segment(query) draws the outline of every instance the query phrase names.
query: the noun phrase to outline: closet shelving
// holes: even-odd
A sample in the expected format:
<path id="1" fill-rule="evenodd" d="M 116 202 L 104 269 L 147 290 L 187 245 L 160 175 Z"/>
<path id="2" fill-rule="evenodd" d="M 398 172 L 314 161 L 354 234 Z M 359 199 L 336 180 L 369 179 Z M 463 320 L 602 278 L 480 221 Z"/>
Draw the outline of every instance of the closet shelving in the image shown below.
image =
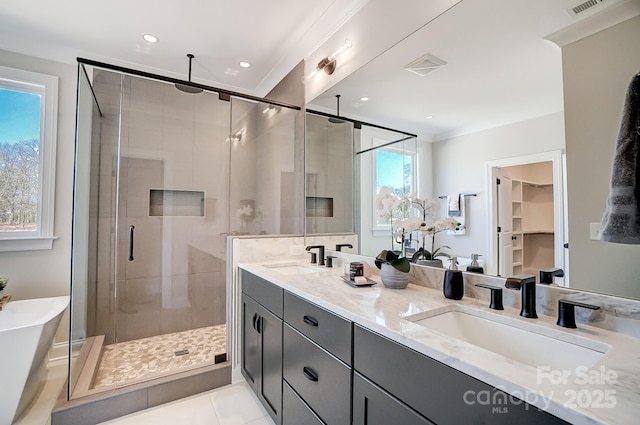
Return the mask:
<path id="1" fill-rule="evenodd" d="M 536 274 L 539 269 L 553 266 L 553 239 L 554 235 L 553 188 L 552 184 L 532 182 L 524 180 L 512 179 L 512 261 L 514 274 Z"/>

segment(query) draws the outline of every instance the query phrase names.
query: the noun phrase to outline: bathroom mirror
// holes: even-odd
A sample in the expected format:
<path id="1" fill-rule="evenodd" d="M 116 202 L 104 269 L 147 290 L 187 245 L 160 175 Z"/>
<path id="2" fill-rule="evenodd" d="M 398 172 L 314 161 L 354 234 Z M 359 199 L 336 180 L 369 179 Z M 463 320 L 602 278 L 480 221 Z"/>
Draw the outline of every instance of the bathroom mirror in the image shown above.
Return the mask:
<path id="1" fill-rule="evenodd" d="M 426 160 L 419 165 L 424 182 L 422 196 L 434 197 L 456 193 L 477 193 L 476 197 L 467 199 L 468 228 L 465 235 L 444 237 L 439 243 L 451 246 L 452 253 L 469 257 L 472 252 L 486 254 L 489 228 L 488 164 L 493 161 L 554 151 L 567 153 L 564 169 L 566 235 L 553 235 L 569 244 L 566 254 L 570 287 L 607 294 L 640 299 L 640 263 L 640 246 L 605 243 L 592 239 L 605 208 L 611 174 L 611 168 L 627 85 L 640 68 L 636 39 L 640 39 L 640 20 L 636 1 L 611 2 L 576 14 L 571 8 L 573 1 L 543 0 L 536 2 L 501 0 L 463 1 L 388 50 L 311 102 L 307 108 L 331 112 L 335 93 L 342 94 L 342 115 L 418 134 Z M 373 214 L 362 206 L 360 217 Z M 370 97 L 366 103 L 359 99 L 364 96 Z M 363 249 L 362 254 L 376 255 Z"/>

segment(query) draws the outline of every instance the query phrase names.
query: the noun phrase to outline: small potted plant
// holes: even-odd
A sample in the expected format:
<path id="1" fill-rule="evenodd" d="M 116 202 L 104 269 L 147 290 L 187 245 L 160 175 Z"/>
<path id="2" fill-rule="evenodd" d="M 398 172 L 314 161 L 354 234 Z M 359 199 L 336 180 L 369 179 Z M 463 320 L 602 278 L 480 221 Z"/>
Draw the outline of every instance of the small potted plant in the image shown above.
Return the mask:
<path id="1" fill-rule="evenodd" d="M 437 234 L 445 230 L 457 230 L 461 228 L 461 224 L 451 217 L 448 217 L 443 220 L 437 220 L 430 225 L 425 226 L 421 231 L 424 235 L 422 246 L 413 254 L 411 261 L 421 265 L 427 265 L 435 267 L 443 267 L 442 260 L 435 258 L 438 256 L 450 258 L 449 254 L 443 251 L 443 249 L 451 249 L 446 245 L 435 248 L 435 239 Z M 428 236 L 431 240 L 431 245 L 430 250 L 426 250 L 426 242 Z"/>
<path id="2" fill-rule="evenodd" d="M 401 256 L 399 251 L 382 250 L 375 260 L 375 264 L 380 271 L 381 281 L 386 287 L 394 289 L 403 289 L 408 285 L 409 281 L 410 262 L 408 258 Z"/>

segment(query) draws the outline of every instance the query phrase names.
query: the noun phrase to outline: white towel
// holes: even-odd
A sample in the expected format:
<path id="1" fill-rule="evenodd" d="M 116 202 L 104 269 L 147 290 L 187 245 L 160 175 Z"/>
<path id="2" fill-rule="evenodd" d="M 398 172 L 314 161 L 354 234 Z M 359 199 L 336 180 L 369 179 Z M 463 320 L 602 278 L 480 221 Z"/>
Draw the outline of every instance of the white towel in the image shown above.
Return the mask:
<path id="1" fill-rule="evenodd" d="M 461 215 L 460 200 L 460 195 L 461 194 L 457 193 L 456 194 L 452 194 L 447 197 L 448 213 L 447 215 L 451 217 L 457 217 Z"/>
<path id="2" fill-rule="evenodd" d="M 465 195 L 459 194 L 450 195 L 447 199 L 447 208 L 448 212 L 447 216 L 452 218 L 456 220 L 462 226 L 457 230 L 448 230 L 446 234 L 453 235 L 462 235 L 466 234 L 466 216 Z M 457 202 L 457 211 L 451 209 L 452 206 L 448 199 L 455 199 Z"/>

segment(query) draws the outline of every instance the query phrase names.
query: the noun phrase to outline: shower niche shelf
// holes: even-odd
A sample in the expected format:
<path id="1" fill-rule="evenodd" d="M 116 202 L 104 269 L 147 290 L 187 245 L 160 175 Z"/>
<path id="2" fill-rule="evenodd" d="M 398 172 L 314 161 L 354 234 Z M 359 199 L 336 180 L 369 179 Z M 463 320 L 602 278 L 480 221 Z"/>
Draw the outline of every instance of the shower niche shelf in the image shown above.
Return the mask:
<path id="1" fill-rule="evenodd" d="M 334 217 L 333 198 L 320 197 L 316 197 L 306 196 L 306 217 Z"/>
<path id="2" fill-rule="evenodd" d="M 204 199 L 205 195 L 204 191 L 171 190 L 163 189 L 150 189 L 149 204 L 149 216 L 163 216 L 204 217 Z"/>

